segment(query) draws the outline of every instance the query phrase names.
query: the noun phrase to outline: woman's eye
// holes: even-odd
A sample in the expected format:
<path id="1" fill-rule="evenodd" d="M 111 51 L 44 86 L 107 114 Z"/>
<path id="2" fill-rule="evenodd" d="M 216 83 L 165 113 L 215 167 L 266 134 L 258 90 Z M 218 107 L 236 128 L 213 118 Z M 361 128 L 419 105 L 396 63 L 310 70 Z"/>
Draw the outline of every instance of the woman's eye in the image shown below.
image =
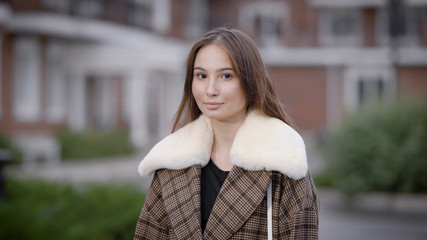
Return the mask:
<path id="1" fill-rule="evenodd" d="M 229 79 L 233 76 L 230 74 L 224 74 L 223 73 L 222 78 L 227 79 Z"/>
<path id="2" fill-rule="evenodd" d="M 208 76 L 206 74 L 196 74 L 199 79 L 204 79 Z"/>

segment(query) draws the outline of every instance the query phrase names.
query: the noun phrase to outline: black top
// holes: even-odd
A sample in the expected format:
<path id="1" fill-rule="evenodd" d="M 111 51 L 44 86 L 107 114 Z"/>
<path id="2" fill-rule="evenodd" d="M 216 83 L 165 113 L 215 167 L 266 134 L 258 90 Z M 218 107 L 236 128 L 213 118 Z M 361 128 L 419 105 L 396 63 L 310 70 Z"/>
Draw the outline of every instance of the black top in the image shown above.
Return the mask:
<path id="1" fill-rule="evenodd" d="M 201 210 L 202 232 L 203 232 L 205 228 L 217 196 L 229 172 L 228 171 L 224 171 L 220 169 L 214 164 L 211 159 L 206 166 L 202 168 L 201 173 Z"/>

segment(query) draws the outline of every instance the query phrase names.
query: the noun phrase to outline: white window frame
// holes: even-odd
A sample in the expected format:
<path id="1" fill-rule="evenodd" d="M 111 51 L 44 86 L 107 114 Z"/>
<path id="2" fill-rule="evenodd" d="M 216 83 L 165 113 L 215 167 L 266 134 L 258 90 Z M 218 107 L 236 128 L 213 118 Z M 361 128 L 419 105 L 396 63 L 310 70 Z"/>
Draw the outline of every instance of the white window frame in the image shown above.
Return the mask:
<path id="1" fill-rule="evenodd" d="M 383 102 L 389 101 L 395 99 L 396 95 L 396 81 L 393 69 L 389 66 L 353 66 L 346 69 L 345 77 L 344 92 L 345 103 L 346 109 L 351 110 L 365 105 L 369 105 L 372 101 L 376 100 L 385 101 Z M 371 98 L 364 101 L 365 102 L 360 102 L 359 95 L 359 82 L 362 81 L 368 82 L 375 80 L 381 80 L 383 88 L 382 96 L 371 96 Z"/>
<path id="2" fill-rule="evenodd" d="M 40 119 L 41 111 L 40 97 L 41 93 L 41 83 L 40 74 L 41 66 L 40 43 L 36 37 L 28 36 L 22 36 L 16 38 L 13 45 L 14 60 L 13 71 L 13 116 L 16 121 L 28 123 L 36 122 Z"/>
<path id="3" fill-rule="evenodd" d="M 355 8 L 323 8 L 319 10 L 319 29 L 318 38 L 320 46 L 361 46 L 363 42 L 363 18 L 361 9 Z M 353 31 L 346 36 L 340 36 L 334 35 L 333 30 L 333 21 L 342 16 L 349 16 L 354 18 L 355 22 L 354 21 Z"/>
<path id="4" fill-rule="evenodd" d="M 283 34 L 277 33 L 279 32 L 274 33 L 275 29 L 286 29 L 290 21 L 290 15 L 289 7 L 285 3 L 277 1 L 273 2 L 257 2 L 247 3 L 242 6 L 239 10 L 239 25 L 241 28 L 250 32 L 256 32 L 256 20 L 260 19 L 259 39 L 261 44 L 265 46 L 271 46 L 280 45 Z M 273 27 L 269 21 L 272 20 L 276 23 Z"/>

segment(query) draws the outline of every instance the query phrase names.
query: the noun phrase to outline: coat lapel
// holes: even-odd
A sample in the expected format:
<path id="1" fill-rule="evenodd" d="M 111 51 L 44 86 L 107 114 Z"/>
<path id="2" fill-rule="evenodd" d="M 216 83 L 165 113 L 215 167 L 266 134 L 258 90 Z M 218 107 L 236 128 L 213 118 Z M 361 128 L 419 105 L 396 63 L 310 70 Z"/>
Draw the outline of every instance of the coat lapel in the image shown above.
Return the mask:
<path id="1" fill-rule="evenodd" d="M 161 179 L 162 189 L 166 211 L 167 211 L 172 227 L 178 239 L 202 239 L 201 224 L 201 218 L 200 214 L 201 210 L 200 203 L 200 192 L 201 184 L 200 186 L 201 166 L 199 165 L 195 165 L 191 167 L 183 170 L 170 170 L 160 171 L 159 179 Z"/>
<path id="2" fill-rule="evenodd" d="M 204 232 L 204 239 L 230 239 L 241 227 L 252 214 L 260 204 L 266 195 L 271 176 L 271 172 L 265 171 L 248 171 L 238 167 L 234 166 L 225 181 L 218 195 Z"/>

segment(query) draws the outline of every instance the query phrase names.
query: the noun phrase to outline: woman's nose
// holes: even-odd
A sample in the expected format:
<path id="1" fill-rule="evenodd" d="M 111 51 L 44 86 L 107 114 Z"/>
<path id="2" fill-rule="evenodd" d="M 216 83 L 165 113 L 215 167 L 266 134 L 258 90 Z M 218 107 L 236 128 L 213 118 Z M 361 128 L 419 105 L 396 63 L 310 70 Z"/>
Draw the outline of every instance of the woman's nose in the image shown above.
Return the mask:
<path id="1" fill-rule="evenodd" d="M 209 96 L 214 96 L 219 94 L 218 87 L 216 81 L 212 79 L 210 79 L 206 90 L 206 94 Z"/>

